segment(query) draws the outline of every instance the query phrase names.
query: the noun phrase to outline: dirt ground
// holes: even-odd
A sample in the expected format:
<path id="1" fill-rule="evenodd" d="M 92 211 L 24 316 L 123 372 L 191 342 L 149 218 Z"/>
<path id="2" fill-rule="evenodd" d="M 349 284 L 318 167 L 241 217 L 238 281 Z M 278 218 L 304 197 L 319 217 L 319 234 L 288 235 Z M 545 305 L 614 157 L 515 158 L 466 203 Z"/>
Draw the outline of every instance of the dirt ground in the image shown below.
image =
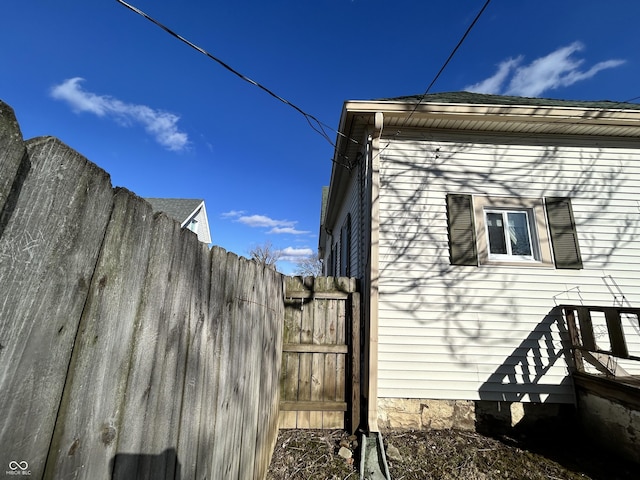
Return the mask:
<path id="1" fill-rule="evenodd" d="M 490 437 L 467 431 L 445 430 L 441 431 L 382 431 L 390 474 L 393 480 L 448 480 L 453 479 L 476 480 L 512 479 L 517 480 L 637 480 L 640 476 L 640 465 L 625 462 L 593 449 L 578 436 L 563 438 L 540 439 L 528 438 Z M 355 480 L 361 478 L 358 469 L 360 454 L 357 438 L 340 431 L 301 430 L 281 430 L 279 435 L 267 478 L 271 480 Z M 353 453 L 353 458 L 348 458 L 348 450 Z"/>

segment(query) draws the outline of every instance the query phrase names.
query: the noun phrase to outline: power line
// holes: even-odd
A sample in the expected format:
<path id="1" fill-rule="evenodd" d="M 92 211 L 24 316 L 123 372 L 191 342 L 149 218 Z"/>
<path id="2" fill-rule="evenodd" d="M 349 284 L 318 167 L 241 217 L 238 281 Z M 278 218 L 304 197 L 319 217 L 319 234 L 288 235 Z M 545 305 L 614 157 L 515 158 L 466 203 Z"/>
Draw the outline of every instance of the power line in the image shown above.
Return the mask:
<path id="1" fill-rule="evenodd" d="M 306 112 L 302 109 L 256 81 L 246 76 L 229 65 L 217 57 L 180 35 L 142 11 L 135 7 L 121 0 L 116 0 L 117 2 L 153 23 L 174 37 L 217 63 L 229 71 L 243 80 L 257 87 L 284 104 L 292 108 L 302 115 L 312 129 L 318 133 L 331 145 L 335 148 L 336 146 L 327 133 L 327 129 L 353 142 L 358 143 L 354 140 L 349 138 L 345 135 L 322 122 L 316 117 Z M 350 168 L 349 164 L 343 166 Z"/>
<path id="2" fill-rule="evenodd" d="M 469 34 L 488 6 L 491 0 L 487 0 L 472 22 L 467 28 L 465 32 L 452 51 L 424 92 L 420 97 L 407 117 L 403 120 L 394 137 L 398 136 L 416 111 L 419 106 L 450 62 Z M 378 151 L 376 155 L 380 156 L 390 144 L 388 142 L 387 145 Z M 342 134 L 343 137 L 348 138 L 346 135 Z"/>
<path id="3" fill-rule="evenodd" d="M 488 6 L 491 0 L 487 0 L 482 8 L 476 16 L 450 54 L 437 73 L 408 116 L 403 123 L 403 127 L 415 112 L 419 106 L 450 62 L 469 34 L 484 12 Z"/>

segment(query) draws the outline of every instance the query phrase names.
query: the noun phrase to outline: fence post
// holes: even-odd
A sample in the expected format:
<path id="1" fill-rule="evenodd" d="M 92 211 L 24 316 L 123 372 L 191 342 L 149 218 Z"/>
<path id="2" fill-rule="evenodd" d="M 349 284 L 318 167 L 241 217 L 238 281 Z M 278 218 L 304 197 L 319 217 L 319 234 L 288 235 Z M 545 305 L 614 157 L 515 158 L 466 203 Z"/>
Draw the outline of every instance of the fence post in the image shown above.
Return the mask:
<path id="1" fill-rule="evenodd" d="M 570 337 L 571 346 L 575 367 L 580 372 L 584 372 L 584 367 L 581 350 L 580 352 L 579 348 L 581 345 L 580 336 L 578 332 L 575 317 L 575 310 L 571 307 L 566 307 L 564 310 Z"/>
<path id="2" fill-rule="evenodd" d="M 348 427 L 351 434 L 354 434 L 358 427 L 360 422 L 360 294 L 357 292 L 352 292 L 350 296 L 351 300 L 351 323 L 350 354 L 351 393 L 351 403 L 349 423 Z"/>

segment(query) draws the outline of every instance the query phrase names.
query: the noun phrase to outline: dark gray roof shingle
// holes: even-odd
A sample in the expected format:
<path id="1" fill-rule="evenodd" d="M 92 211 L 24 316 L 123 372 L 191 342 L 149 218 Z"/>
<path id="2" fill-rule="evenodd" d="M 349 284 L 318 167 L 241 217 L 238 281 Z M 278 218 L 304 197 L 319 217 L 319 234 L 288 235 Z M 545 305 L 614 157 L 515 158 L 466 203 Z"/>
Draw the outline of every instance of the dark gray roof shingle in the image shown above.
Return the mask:
<path id="1" fill-rule="evenodd" d="M 169 216 L 177 220 L 182 224 L 194 211 L 202 202 L 202 199 L 191 199 L 169 198 L 145 198 L 145 200 L 151 204 L 155 212 L 164 212 Z"/>
<path id="2" fill-rule="evenodd" d="M 640 104 L 635 103 L 617 102 L 605 100 L 597 101 L 580 101 L 525 97 L 484 94 L 461 91 L 459 92 L 447 92 L 435 93 L 424 95 L 416 95 L 377 99 L 379 101 L 398 101 L 427 103 L 427 102 L 450 103 L 485 104 L 510 105 L 543 106 L 575 107 L 580 108 L 640 110 Z"/>

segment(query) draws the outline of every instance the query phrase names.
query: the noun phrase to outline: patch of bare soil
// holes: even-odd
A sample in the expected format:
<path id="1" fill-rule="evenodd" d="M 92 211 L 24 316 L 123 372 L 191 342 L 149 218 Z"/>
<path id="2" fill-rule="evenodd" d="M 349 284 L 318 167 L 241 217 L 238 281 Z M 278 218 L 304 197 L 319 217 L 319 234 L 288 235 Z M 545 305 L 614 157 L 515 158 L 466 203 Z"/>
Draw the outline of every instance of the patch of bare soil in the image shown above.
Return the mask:
<path id="1" fill-rule="evenodd" d="M 359 462 L 358 440 L 355 436 L 351 437 L 344 431 L 336 430 L 280 430 L 268 473 L 266 479 L 275 480 L 310 480 L 314 479 L 331 480 L 358 480 L 359 476 L 356 466 Z M 351 458 L 343 458 L 349 456 L 345 450 L 351 451 Z"/>
<path id="2" fill-rule="evenodd" d="M 640 465 L 628 463 L 591 448 L 577 436 L 547 439 L 521 438 L 517 439 L 506 437 L 494 438 L 471 432 L 451 430 L 437 431 L 392 431 L 382 432 L 390 473 L 392 480 L 448 480 L 453 479 L 476 480 L 560 480 L 637 480 L 640 476 Z M 358 464 L 360 452 L 355 439 L 340 431 L 298 430 L 281 430 L 267 477 L 271 480 L 359 480 Z M 345 450 L 339 455 L 341 447 L 347 448 L 354 454 L 351 459 L 343 458 Z"/>

